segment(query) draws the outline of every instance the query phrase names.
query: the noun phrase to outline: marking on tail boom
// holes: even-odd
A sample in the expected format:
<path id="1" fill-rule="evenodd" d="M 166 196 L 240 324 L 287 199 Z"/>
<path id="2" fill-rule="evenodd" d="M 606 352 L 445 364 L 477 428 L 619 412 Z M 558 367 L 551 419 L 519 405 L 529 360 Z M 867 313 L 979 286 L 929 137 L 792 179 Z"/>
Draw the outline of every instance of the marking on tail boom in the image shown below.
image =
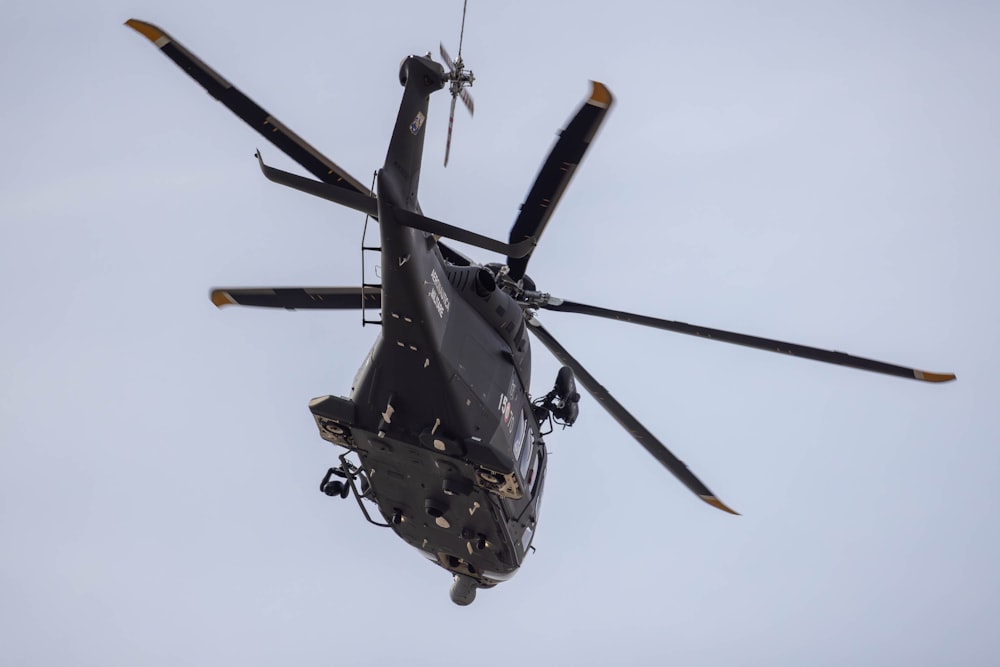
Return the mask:
<path id="1" fill-rule="evenodd" d="M 418 134 L 423 125 L 425 120 L 425 116 L 422 112 L 418 111 L 416 116 L 409 126 L 410 132 L 415 136 Z"/>

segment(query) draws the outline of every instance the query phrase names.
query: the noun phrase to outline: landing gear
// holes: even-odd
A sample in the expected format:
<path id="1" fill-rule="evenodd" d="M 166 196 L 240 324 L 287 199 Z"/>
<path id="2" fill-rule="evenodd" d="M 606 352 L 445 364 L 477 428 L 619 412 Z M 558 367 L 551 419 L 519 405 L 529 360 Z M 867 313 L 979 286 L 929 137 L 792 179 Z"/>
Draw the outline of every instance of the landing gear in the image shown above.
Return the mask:
<path id="1" fill-rule="evenodd" d="M 462 606 L 466 606 L 472 603 L 475 599 L 478 586 L 476 581 L 472 578 L 465 575 L 455 574 L 453 583 L 450 589 L 450 598 L 456 604 Z"/>

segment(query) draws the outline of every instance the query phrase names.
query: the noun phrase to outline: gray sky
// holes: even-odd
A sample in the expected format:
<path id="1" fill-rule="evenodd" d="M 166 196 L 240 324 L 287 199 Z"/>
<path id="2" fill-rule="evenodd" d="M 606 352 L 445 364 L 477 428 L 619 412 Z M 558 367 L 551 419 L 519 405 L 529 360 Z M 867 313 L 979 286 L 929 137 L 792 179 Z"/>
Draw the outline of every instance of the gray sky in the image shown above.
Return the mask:
<path id="1" fill-rule="evenodd" d="M 448 98 L 432 100 L 420 202 L 430 216 L 503 238 L 555 134 L 598 79 L 616 94 L 616 105 L 534 256 L 530 272 L 542 289 L 567 298 L 824 347 L 960 376 L 956 384 L 932 386 L 569 315 L 547 313 L 545 325 L 741 517 L 728 516 L 699 503 L 585 395 L 577 428 L 550 435 L 551 463 L 536 552 L 517 576 L 462 610 L 447 600 L 448 577 L 390 533 L 365 524 L 354 506 L 322 497 L 316 483 L 338 453 L 319 438 L 305 404 L 313 395 L 348 393 L 353 374 L 377 333 L 355 314 L 216 310 L 206 297 L 210 286 L 356 284 L 360 277 L 361 215 L 266 182 L 251 156 L 257 145 L 276 167 L 291 164 L 122 22 L 132 16 L 158 24 L 364 183 L 381 164 L 400 95 L 396 68 L 404 55 L 457 47 L 461 2 L 130 2 L 48 3 L 7 0 L 1 25 L 0 279 L 6 287 L 0 359 L 0 657 L 16 665 L 337 664 L 551 664 L 988 665 L 999 652 L 998 503 L 997 342 L 1000 4 L 984 2 L 674 3 L 470 2 L 464 56 L 476 75 L 476 119 L 458 116 L 450 168 L 442 169 Z M 558 366 L 536 344 L 535 393 L 546 390 Z"/>

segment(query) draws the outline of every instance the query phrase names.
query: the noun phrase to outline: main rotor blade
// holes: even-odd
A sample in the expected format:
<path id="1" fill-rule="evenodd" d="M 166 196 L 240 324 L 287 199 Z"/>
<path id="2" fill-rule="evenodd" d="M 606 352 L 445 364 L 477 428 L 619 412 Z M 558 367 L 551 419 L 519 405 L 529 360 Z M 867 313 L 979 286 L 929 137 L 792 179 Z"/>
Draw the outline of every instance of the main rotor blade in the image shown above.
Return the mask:
<path id="1" fill-rule="evenodd" d="M 259 133 L 320 180 L 335 185 L 370 196 L 370 190 L 288 128 L 281 123 L 169 35 L 156 26 L 136 19 L 129 19 L 126 24 L 147 38 L 213 96 Z"/>
<path id="2" fill-rule="evenodd" d="M 441 252 L 441 256 L 456 266 L 478 266 L 478 263 L 474 261 L 470 258 L 444 243 L 438 238 L 438 248 Z"/>
<path id="3" fill-rule="evenodd" d="M 838 351 L 829 351 L 792 343 L 667 320 L 553 298 L 538 306 L 550 310 L 596 316 L 739 345 L 806 358 L 822 362 L 890 375 L 937 383 L 956 379 L 956 375 L 949 373 L 934 373 L 854 356 Z"/>
<path id="4" fill-rule="evenodd" d="M 590 98 L 583 104 L 569 124 L 561 133 L 536 178 L 510 232 L 510 243 L 516 243 L 530 237 L 540 237 L 548 221 L 613 102 L 613 98 L 609 90 L 601 83 L 592 80 L 592 92 Z M 516 281 L 523 278 L 530 255 L 520 258 L 508 258 L 509 276 Z"/>
<path id="5" fill-rule="evenodd" d="M 438 237 L 437 245 L 445 260 L 456 266 L 467 266 L 478 265 L 472 259 L 444 243 Z"/>
<path id="6" fill-rule="evenodd" d="M 213 303 L 218 307 L 237 305 L 289 309 L 353 309 L 370 308 L 377 309 L 381 307 L 381 290 L 370 287 L 293 287 L 289 288 L 217 288 L 212 290 L 210 296 Z"/>
<path id="7" fill-rule="evenodd" d="M 538 320 L 532 317 L 527 321 L 529 328 L 560 362 L 573 370 L 576 378 L 588 391 L 636 441 L 702 500 L 716 508 L 733 514 L 738 514 L 719 500 L 687 467 L 683 462 L 674 455 L 647 429 L 612 396 L 541 324 Z"/>
<path id="8" fill-rule="evenodd" d="M 451 225 L 405 209 L 384 204 L 381 210 L 382 215 L 387 215 L 386 211 L 390 211 L 395 220 L 399 224 L 417 229 L 438 236 L 442 236 L 498 253 L 514 257 L 522 257 L 529 253 L 534 243 L 534 239 L 526 239 L 517 244 L 508 244 L 465 229 Z"/>

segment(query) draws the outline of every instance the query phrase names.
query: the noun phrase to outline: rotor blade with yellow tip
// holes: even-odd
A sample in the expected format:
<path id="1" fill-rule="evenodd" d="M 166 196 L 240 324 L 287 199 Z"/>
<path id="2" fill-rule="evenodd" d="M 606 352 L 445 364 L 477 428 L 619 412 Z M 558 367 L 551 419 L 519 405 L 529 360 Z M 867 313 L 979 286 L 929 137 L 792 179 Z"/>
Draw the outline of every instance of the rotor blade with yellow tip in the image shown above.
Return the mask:
<path id="1" fill-rule="evenodd" d="M 370 190 L 271 115 L 159 27 L 136 19 L 130 19 L 124 23 L 147 38 L 214 97 L 221 102 L 261 135 L 267 139 L 321 181 L 369 196 Z"/>
<path id="2" fill-rule="evenodd" d="M 831 364 L 927 382 L 939 383 L 955 380 L 957 375 L 950 373 L 934 373 L 851 355 L 843 352 L 825 350 L 818 348 L 760 337 L 642 315 L 549 297 L 547 302 L 540 303 L 539 307 L 550 310 L 588 315 L 611 319 L 723 342 L 810 359 Z"/>
<path id="3" fill-rule="evenodd" d="M 272 288 L 217 288 L 212 290 L 210 294 L 211 301 L 219 308 L 229 305 L 236 305 L 286 309 L 290 310 L 303 309 L 357 309 L 368 308 L 377 309 L 381 307 L 381 290 L 371 287 L 274 287 Z"/>
<path id="4" fill-rule="evenodd" d="M 582 105 L 558 138 L 542 166 L 510 231 L 509 242 L 515 244 L 529 238 L 538 240 L 613 103 L 613 98 L 608 88 L 601 83 L 592 80 L 592 88 L 590 96 Z M 512 280 L 519 280 L 523 277 L 531 253 L 523 257 L 509 257 L 507 262 Z"/>
<path id="5" fill-rule="evenodd" d="M 542 325 L 536 318 L 532 317 L 527 320 L 528 328 L 549 350 L 561 363 L 571 368 L 579 382 L 594 398 L 629 434 L 680 481 L 703 501 L 716 508 L 734 515 L 739 515 L 715 496 L 687 467 L 684 462 L 679 459 L 640 422 L 617 401 Z"/>

